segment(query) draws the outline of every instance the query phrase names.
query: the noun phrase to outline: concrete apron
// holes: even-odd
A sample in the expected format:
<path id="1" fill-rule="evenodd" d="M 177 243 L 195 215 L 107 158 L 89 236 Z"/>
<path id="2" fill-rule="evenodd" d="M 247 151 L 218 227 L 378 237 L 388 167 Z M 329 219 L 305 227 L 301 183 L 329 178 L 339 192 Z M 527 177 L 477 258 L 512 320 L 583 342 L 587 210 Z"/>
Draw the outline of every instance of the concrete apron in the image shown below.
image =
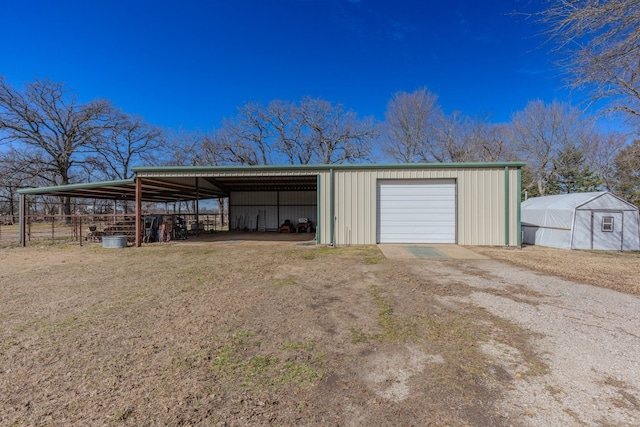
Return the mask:
<path id="1" fill-rule="evenodd" d="M 489 258 L 467 249 L 454 244 L 378 244 L 378 246 L 386 258 L 393 259 L 414 259 L 437 260 L 450 260 L 454 259 L 465 260 L 484 260 Z"/>

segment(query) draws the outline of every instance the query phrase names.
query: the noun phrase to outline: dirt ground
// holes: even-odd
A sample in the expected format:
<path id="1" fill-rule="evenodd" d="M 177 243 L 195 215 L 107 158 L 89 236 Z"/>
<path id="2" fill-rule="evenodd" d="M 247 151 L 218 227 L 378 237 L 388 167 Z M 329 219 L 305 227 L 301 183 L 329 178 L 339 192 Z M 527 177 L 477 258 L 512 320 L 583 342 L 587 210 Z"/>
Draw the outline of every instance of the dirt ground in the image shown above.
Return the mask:
<path id="1" fill-rule="evenodd" d="M 544 281 L 549 286 L 574 286 L 582 291 L 596 290 L 492 262 L 423 261 L 416 263 L 384 259 L 377 247 L 328 248 L 312 246 L 307 241 L 191 241 L 109 250 L 96 245 L 7 248 L 0 250 L 0 425 L 260 425 L 409 426 L 630 425 L 639 421 L 640 391 L 636 376 L 620 374 L 639 369 L 629 364 L 639 353 L 634 347 L 609 370 L 602 366 L 597 377 L 582 377 L 578 371 L 566 382 L 556 371 L 569 371 L 557 358 L 548 355 L 556 348 L 543 338 L 546 331 L 500 310 L 525 313 L 505 304 L 520 303 L 535 311 L 557 290 L 527 287 L 522 283 Z M 606 265 L 610 272 L 613 264 L 638 265 L 639 254 L 612 256 Z M 520 263 L 516 250 L 486 250 L 484 254 Z M 594 402 L 586 396 L 596 390 L 610 390 L 613 397 Z M 588 275 L 573 279 L 585 283 L 608 272 L 583 271 Z M 544 265 L 563 257 L 539 252 Z M 616 286 L 638 289 L 637 278 Z M 630 301 L 631 311 L 638 312 L 638 298 Z"/>

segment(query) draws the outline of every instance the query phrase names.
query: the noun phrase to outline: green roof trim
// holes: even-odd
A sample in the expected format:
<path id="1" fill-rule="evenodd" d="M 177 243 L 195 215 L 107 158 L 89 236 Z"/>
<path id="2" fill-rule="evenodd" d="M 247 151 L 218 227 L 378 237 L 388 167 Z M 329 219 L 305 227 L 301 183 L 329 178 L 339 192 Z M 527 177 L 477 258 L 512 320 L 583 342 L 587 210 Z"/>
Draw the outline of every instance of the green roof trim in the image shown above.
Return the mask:
<path id="1" fill-rule="evenodd" d="M 84 183 L 72 184 L 46 187 L 32 188 L 27 188 L 18 190 L 18 194 L 35 194 L 40 195 L 46 193 L 52 193 L 65 191 L 88 190 L 96 188 L 113 187 L 129 185 L 135 185 L 135 179 L 131 178 L 132 179 Z"/>
<path id="2" fill-rule="evenodd" d="M 453 168 L 487 168 L 524 167 L 526 162 L 466 162 L 462 163 L 415 163 L 393 164 L 327 164 L 305 165 L 270 165 L 240 166 L 154 166 L 135 167 L 131 169 L 136 173 L 181 172 L 235 171 L 251 171 L 302 170 L 328 170 L 332 169 L 337 170 L 364 169 L 424 169 Z"/>

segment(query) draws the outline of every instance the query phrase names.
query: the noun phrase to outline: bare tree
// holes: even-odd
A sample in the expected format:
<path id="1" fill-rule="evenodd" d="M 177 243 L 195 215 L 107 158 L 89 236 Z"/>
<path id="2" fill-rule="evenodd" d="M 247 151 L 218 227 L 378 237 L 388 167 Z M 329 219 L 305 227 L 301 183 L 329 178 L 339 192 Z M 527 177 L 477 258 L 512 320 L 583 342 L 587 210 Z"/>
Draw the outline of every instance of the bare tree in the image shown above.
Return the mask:
<path id="1" fill-rule="evenodd" d="M 332 105 L 329 101 L 307 97 L 302 100 L 300 106 L 300 113 L 307 132 L 305 136 L 313 150 L 314 158 L 318 163 L 327 164 L 334 164 L 351 163 L 366 159 L 370 152 L 371 143 L 375 135 L 375 125 L 373 119 L 369 118 L 360 120 L 354 111 L 344 111 L 342 104 Z"/>
<path id="2" fill-rule="evenodd" d="M 225 141 L 223 133 L 221 130 L 217 130 L 209 134 L 205 135 L 201 142 L 200 146 L 198 150 L 202 158 L 203 165 L 222 165 L 226 164 L 225 159 Z"/>
<path id="3" fill-rule="evenodd" d="M 197 166 L 205 164 L 202 156 L 201 147 L 206 139 L 205 135 L 199 132 L 194 132 L 182 130 L 166 130 L 164 134 L 162 147 L 160 147 L 161 154 L 157 159 L 158 162 L 166 166 Z"/>
<path id="4" fill-rule="evenodd" d="M 303 138 L 303 131 L 304 121 L 299 108 L 293 102 L 278 100 L 271 101 L 267 108 L 267 119 L 272 130 L 273 141 L 272 144 L 275 149 L 285 157 L 286 161 L 290 164 L 309 164 L 313 158 L 313 149 L 310 138 Z"/>
<path id="5" fill-rule="evenodd" d="M 627 135 L 617 132 L 606 132 L 598 131 L 594 129 L 585 136 L 584 143 L 582 148 L 585 156 L 585 162 L 588 167 L 597 173 L 603 182 L 603 186 L 609 189 L 614 189 L 616 181 L 616 159 L 619 154 L 624 148 L 627 142 Z"/>
<path id="6" fill-rule="evenodd" d="M 442 120 L 443 114 L 438 104 L 438 96 L 422 88 L 409 93 L 405 92 L 397 92 L 388 103 L 385 115 L 386 120 L 383 126 L 383 134 L 381 140 L 381 148 L 382 152 L 396 161 L 404 163 L 413 163 L 421 161 L 429 161 L 433 155 L 434 147 L 437 131 Z"/>
<path id="7" fill-rule="evenodd" d="M 127 179 L 133 176 L 131 166 L 154 163 L 156 154 L 163 146 L 163 134 L 160 129 L 145 122 L 142 118 L 113 110 L 111 122 L 105 132 L 93 141 L 93 146 L 95 153 L 90 159 L 103 173 L 107 179 Z"/>
<path id="8" fill-rule="evenodd" d="M 539 17 L 548 27 L 548 36 L 557 43 L 557 49 L 565 55 L 561 63 L 571 75 L 573 88 L 588 87 L 592 89 L 592 99 L 596 101 L 604 99 L 612 102 L 611 107 L 615 110 L 623 112 L 637 123 L 640 123 L 640 74 L 638 68 L 640 61 L 640 2 L 636 0 L 551 0 L 547 8 L 540 13 Z"/>
<path id="9" fill-rule="evenodd" d="M 72 171 L 74 166 L 83 161 L 83 156 L 92 141 L 98 140 L 104 129 L 111 108 L 109 103 L 103 100 L 93 101 L 86 104 L 77 104 L 75 96 L 70 95 L 62 84 L 46 80 L 31 82 L 22 93 L 9 85 L 4 78 L 0 78 L 0 140 L 15 142 L 29 151 L 35 161 L 42 161 L 44 166 L 39 176 L 53 184 L 68 184 L 72 182 Z M 70 214 L 71 210 L 70 198 L 64 200 L 64 214 Z"/>
<path id="10" fill-rule="evenodd" d="M 490 123 L 486 120 L 473 120 L 470 125 L 467 135 L 468 144 L 471 148 L 470 160 L 488 162 L 506 161 L 513 160 L 515 156 L 509 137 L 508 126 L 503 124 L 494 124 Z"/>
<path id="11" fill-rule="evenodd" d="M 442 115 L 439 120 L 435 138 L 427 147 L 426 155 L 423 161 L 450 162 L 462 162 L 474 160 L 472 159 L 475 141 L 471 138 L 472 122 L 468 117 L 464 116 L 458 110 L 449 115 Z"/>
<path id="12" fill-rule="evenodd" d="M 0 206 L 0 213 L 9 215 L 12 219 L 17 213 L 17 190 L 26 186 L 35 185 L 36 181 L 38 163 L 32 163 L 30 158 L 23 156 L 23 152 L 10 147 L 6 152 L 0 152 L 0 204 L 5 206 Z"/>
<path id="13" fill-rule="evenodd" d="M 271 163 L 271 156 L 272 148 L 270 142 L 270 132 L 266 109 L 261 103 L 248 103 L 243 106 L 238 108 L 238 114 L 235 119 L 231 121 L 227 120 L 223 125 L 231 135 L 235 137 L 235 144 L 228 147 L 230 152 L 234 153 L 237 163 L 251 165 L 266 165 Z"/>
<path id="14" fill-rule="evenodd" d="M 556 102 L 546 104 L 538 100 L 528 103 L 524 110 L 513 115 L 511 131 L 514 147 L 520 157 L 526 161 L 529 169 L 530 177 L 529 182 L 522 182 L 525 190 L 535 187 L 539 195 L 545 195 L 554 172 L 553 167 L 554 161 L 565 147 L 572 145 L 582 147 L 587 139 L 592 125 L 586 119 L 582 118 L 580 112 L 567 104 Z"/>

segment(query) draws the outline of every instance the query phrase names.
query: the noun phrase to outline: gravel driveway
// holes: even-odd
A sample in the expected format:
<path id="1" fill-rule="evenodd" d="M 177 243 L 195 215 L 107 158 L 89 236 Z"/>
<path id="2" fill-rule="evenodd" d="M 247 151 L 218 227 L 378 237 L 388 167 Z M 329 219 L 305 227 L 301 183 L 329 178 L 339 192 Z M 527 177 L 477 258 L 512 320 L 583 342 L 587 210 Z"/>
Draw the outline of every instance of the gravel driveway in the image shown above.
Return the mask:
<path id="1" fill-rule="evenodd" d="M 483 347 L 484 351 L 496 357 L 504 369 L 515 378 L 512 389 L 500 406 L 501 414 L 507 423 L 537 426 L 564 425 L 640 425 L 640 297 L 597 287 L 572 282 L 515 267 L 494 260 L 462 261 L 428 261 L 406 262 L 411 271 L 443 284 L 453 282 L 464 283 L 472 288 L 472 293 L 462 296 L 446 296 L 440 298 L 452 305 L 471 304 L 484 308 L 493 314 L 518 324 L 533 332 L 541 356 L 548 366 L 548 372 L 543 375 L 528 376 L 523 374 L 522 361 L 517 350 L 504 345 L 490 342 Z"/>

